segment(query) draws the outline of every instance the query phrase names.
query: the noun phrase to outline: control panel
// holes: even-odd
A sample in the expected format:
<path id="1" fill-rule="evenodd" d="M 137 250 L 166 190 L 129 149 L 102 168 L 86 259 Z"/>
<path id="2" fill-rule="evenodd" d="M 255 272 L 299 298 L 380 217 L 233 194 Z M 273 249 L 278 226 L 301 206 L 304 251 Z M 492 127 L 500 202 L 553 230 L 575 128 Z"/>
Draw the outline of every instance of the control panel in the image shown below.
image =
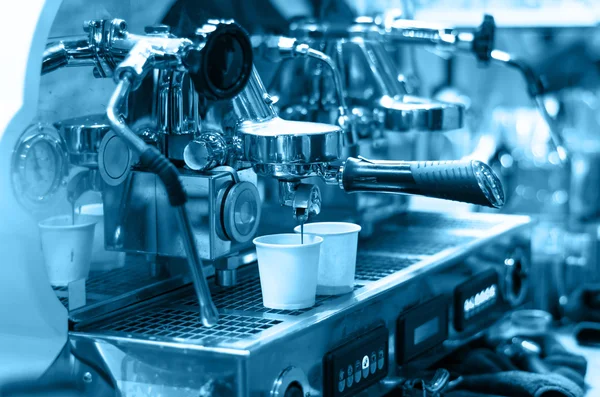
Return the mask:
<path id="1" fill-rule="evenodd" d="M 382 325 L 340 346 L 326 354 L 324 358 L 324 383 L 323 388 L 325 397 L 343 397 L 352 395 L 378 382 L 387 376 L 388 368 L 388 341 L 389 333 L 387 328 Z"/>
<path id="2" fill-rule="evenodd" d="M 397 321 L 396 342 L 396 358 L 397 364 L 401 365 L 427 351 L 443 343 L 448 337 L 449 311 L 448 297 L 444 295 L 440 295 L 405 312 L 400 315 Z"/>
<path id="3" fill-rule="evenodd" d="M 498 310 L 502 303 L 500 294 L 498 273 L 494 269 L 490 269 L 474 276 L 456 287 L 454 291 L 454 326 L 457 331 L 462 331 L 474 324 L 478 324 L 488 318 L 493 318 L 489 315 Z"/>

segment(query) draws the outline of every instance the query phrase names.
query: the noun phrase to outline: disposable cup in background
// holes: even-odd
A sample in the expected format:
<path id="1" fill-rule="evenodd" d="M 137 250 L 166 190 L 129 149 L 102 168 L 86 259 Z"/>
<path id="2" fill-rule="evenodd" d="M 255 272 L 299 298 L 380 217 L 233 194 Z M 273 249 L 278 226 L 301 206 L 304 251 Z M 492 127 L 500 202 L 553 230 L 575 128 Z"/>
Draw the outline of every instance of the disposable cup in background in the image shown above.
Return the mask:
<path id="1" fill-rule="evenodd" d="M 354 287 L 358 240 L 358 235 L 361 229 L 359 225 L 341 222 L 322 222 L 318 223 L 309 223 L 304 225 L 304 231 L 305 237 L 313 235 L 318 235 L 324 239 L 321 249 L 318 274 L 317 291 L 317 295 L 335 295 L 344 294 L 353 291 Z M 294 230 L 297 234 L 301 233 L 301 227 L 297 226 Z"/>
<path id="2" fill-rule="evenodd" d="M 269 235 L 255 238 L 253 241 L 256 246 L 261 286 L 264 307 L 282 310 L 295 310 L 311 307 L 315 305 L 320 248 L 323 241 L 321 237 L 312 235 L 305 237 L 303 245 L 299 234 L 290 234 Z"/>
<path id="3" fill-rule="evenodd" d="M 52 286 L 65 286 L 74 281 L 85 278 L 89 275 L 95 227 L 95 222 L 83 222 L 76 221 L 74 226 L 70 215 L 51 217 L 39 223 L 42 248 L 49 280 Z"/>
<path id="4" fill-rule="evenodd" d="M 79 223 L 88 223 L 92 222 L 96 224 L 95 229 L 92 253 L 91 267 L 91 271 L 108 271 L 123 266 L 124 262 L 121 260 L 119 252 L 111 251 L 106 251 L 105 246 L 104 216 L 102 203 L 84 205 L 76 209 L 76 221 Z"/>

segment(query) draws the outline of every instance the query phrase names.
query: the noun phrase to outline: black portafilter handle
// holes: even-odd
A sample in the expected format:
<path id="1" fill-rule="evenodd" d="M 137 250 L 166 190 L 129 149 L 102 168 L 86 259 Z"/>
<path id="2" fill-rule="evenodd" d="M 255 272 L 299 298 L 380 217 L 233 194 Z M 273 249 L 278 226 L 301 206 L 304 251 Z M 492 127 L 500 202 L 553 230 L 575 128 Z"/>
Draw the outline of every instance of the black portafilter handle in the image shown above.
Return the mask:
<path id="1" fill-rule="evenodd" d="M 197 30 L 193 40 L 195 45 L 188 49 L 183 61 L 198 94 L 210 100 L 221 100 L 233 98 L 244 89 L 251 75 L 253 66 L 253 50 L 249 35 L 241 26 L 232 21 L 211 20 Z"/>
<path id="2" fill-rule="evenodd" d="M 504 205 L 505 199 L 503 188 L 499 179 L 487 164 L 474 160 L 454 161 L 424 161 L 420 162 L 400 161 L 369 160 L 361 158 L 348 158 L 341 171 L 341 185 L 346 192 L 382 192 L 418 195 L 468 203 L 495 208 L 500 208 Z"/>

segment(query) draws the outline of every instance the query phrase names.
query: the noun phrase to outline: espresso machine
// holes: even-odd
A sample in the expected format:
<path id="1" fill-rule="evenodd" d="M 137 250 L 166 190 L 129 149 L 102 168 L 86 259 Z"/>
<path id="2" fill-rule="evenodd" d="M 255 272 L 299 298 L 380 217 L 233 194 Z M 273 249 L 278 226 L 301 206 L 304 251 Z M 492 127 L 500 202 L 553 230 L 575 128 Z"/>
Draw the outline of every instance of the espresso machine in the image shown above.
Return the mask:
<path id="1" fill-rule="evenodd" d="M 48 43 L 43 54 L 32 55 L 45 73 L 64 67 L 90 67 L 95 78 L 112 78 L 117 82 L 105 115 L 54 121 L 52 137 L 62 165 L 57 185 L 66 184 L 68 201 L 76 202 L 84 190 L 101 190 L 104 209 L 106 248 L 129 254 L 125 265 L 54 290 L 68 310 L 68 335 L 61 353 L 35 383 L 42 390 L 66 388 L 87 395 L 241 396 L 262 395 L 382 395 L 394 389 L 410 367 L 422 367 L 466 344 L 510 310 L 528 304 L 527 245 L 513 236 L 531 223 L 529 217 L 471 213 L 460 219 L 436 214 L 404 213 L 382 226 L 379 235 L 360 244 L 354 291 L 340 296 L 319 296 L 314 307 L 301 310 L 274 310 L 263 307 L 256 259 L 247 251 L 261 219 L 274 215 L 263 208 L 258 180 L 276 180 L 278 200 L 288 218 L 304 223 L 327 211 L 325 192 L 333 191 L 423 195 L 498 208 L 505 202 L 502 185 L 488 166 L 478 161 L 432 162 L 366 158 L 355 151 L 359 128 L 348 111 L 345 93 L 339 96 L 333 121 L 284 120 L 253 66 L 253 42 L 241 26 L 230 20 L 209 20 L 190 38 L 175 37 L 166 26 L 148 26 L 143 34 L 133 34 L 121 18 L 85 22 L 85 38 Z M 399 124 L 442 129 L 457 125 L 459 107 L 421 104 L 402 110 L 394 98 L 389 104 Z M 26 138 L 13 149 L 25 168 L 28 163 Z M 76 165 L 83 170 L 64 180 L 64 164 Z M 21 384 L 8 382 L 1 390 L 7 393 L 28 389 Z"/>

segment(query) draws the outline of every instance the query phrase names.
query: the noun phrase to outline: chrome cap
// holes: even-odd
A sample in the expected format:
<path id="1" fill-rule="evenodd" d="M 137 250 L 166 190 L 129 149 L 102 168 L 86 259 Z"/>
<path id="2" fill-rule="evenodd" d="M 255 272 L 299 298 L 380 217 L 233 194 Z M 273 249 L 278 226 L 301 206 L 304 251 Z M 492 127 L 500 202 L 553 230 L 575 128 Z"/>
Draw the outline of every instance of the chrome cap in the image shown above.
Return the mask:
<path id="1" fill-rule="evenodd" d="M 474 160 L 471 162 L 473 173 L 481 190 L 493 208 L 501 208 L 505 203 L 505 197 L 501 182 L 496 175 L 488 165 L 479 161 Z"/>

